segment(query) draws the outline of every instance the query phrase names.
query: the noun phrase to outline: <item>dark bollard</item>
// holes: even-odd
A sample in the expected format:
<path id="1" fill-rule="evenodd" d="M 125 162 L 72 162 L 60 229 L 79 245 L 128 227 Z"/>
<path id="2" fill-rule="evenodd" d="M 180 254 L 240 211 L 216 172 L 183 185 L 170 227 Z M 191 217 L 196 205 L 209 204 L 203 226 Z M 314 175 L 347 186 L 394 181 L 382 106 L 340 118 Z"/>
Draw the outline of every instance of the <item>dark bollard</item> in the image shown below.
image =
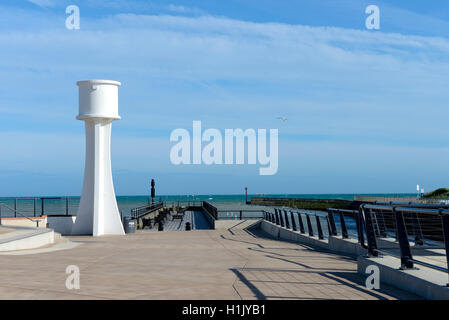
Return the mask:
<path id="1" fill-rule="evenodd" d="M 191 223 L 190 222 L 186 222 L 185 226 L 185 230 L 188 231 L 192 230 L 191 229 Z"/>
<path id="2" fill-rule="evenodd" d="M 164 229 L 162 221 L 158 223 L 158 231 L 163 231 Z"/>

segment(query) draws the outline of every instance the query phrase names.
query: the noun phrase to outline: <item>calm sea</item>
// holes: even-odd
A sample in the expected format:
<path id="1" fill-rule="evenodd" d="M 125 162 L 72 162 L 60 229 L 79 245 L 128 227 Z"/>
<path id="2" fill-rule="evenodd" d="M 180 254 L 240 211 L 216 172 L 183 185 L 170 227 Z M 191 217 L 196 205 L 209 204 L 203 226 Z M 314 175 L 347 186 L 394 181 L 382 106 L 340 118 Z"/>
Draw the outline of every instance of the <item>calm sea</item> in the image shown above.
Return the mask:
<path id="1" fill-rule="evenodd" d="M 34 202 L 34 198 L 23 198 L 17 198 L 16 202 L 17 210 L 26 216 L 41 215 L 43 205 L 43 212 L 48 215 L 65 214 L 76 214 L 79 204 L 80 197 L 68 197 L 68 202 L 65 198 L 49 197 L 43 199 L 39 198 Z M 168 202 L 207 201 L 221 208 L 237 208 L 241 205 L 245 205 L 245 195 L 239 195 L 171 195 L 169 196 L 158 196 L 156 199 Z M 119 209 L 123 216 L 130 216 L 131 209 L 146 205 L 150 200 L 148 196 L 117 196 L 117 201 Z M 354 194 L 265 194 L 266 197 L 291 198 L 337 199 L 348 200 L 353 200 Z M 0 203 L 4 204 L 1 208 L 1 213 L 3 217 L 13 216 L 13 210 L 9 209 L 15 207 L 14 198 L 0 198 Z M 392 197 L 408 197 L 416 195 L 414 194 L 360 194 L 358 195 Z M 248 195 L 248 198 L 260 197 L 262 195 Z"/>

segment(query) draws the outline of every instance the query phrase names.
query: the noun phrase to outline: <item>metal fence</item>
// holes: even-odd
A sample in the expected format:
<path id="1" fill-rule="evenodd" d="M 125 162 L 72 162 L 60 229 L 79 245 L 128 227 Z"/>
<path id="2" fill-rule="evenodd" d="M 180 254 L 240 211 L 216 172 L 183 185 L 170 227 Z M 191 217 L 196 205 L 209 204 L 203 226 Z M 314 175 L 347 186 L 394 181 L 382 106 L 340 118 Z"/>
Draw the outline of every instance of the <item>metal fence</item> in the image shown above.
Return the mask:
<path id="1" fill-rule="evenodd" d="M 220 209 L 218 210 L 217 211 L 218 215 L 218 219 L 225 220 L 241 220 L 246 219 L 244 220 L 255 219 L 259 219 L 263 217 L 263 210 L 251 209 Z"/>
<path id="2" fill-rule="evenodd" d="M 30 217 L 36 217 L 46 215 L 65 215 L 76 214 L 79 203 L 79 198 L 65 197 L 40 197 L 28 198 L 25 197 L 21 198 L 0 198 L 0 204 L 4 204 L 3 209 L 3 217 L 17 217 L 19 211 L 23 216 Z"/>
<path id="3" fill-rule="evenodd" d="M 216 207 L 205 201 L 202 201 L 202 208 L 213 217 L 214 220 L 217 220 L 218 215 L 218 211 Z"/>
<path id="4" fill-rule="evenodd" d="M 362 204 L 358 210 L 327 209 L 327 216 L 322 216 L 315 213 L 299 212 L 292 209 L 274 209 L 274 212 L 263 211 L 263 218 L 279 226 L 323 239 L 327 236 L 340 236 L 344 239 L 353 238 L 357 239 L 360 245 L 367 250 L 369 256 L 374 257 L 385 255 L 393 256 L 400 259 L 400 269 L 407 269 L 413 268 L 418 265 L 449 273 L 449 207 L 436 204 L 398 203 L 381 203 L 377 204 Z M 349 223 L 356 226 L 348 227 Z"/>
<path id="5" fill-rule="evenodd" d="M 159 210 L 159 209 L 163 208 L 164 204 L 163 202 L 156 202 L 158 203 L 154 203 L 144 206 L 143 206 L 136 208 L 131 209 L 131 215 L 132 219 L 137 219 L 155 211 Z"/>
<path id="6" fill-rule="evenodd" d="M 36 227 L 39 227 L 39 220 L 37 219 L 34 220 L 29 217 L 25 215 L 21 212 L 11 207 L 4 203 L 0 203 L 0 227 L 2 224 L 2 219 L 3 213 L 5 210 L 12 211 L 15 217 L 17 217 L 17 215 L 26 219 L 33 223 L 36 223 Z"/>
<path id="7" fill-rule="evenodd" d="M 379 254 L 394 256 L 400 258 L 400 269 L 406 269 L 414 268 L 415 264 L 425 266 L 440 271 L 449 272 L 449 211 L 447 207 L 436 207 L 435 205 L 415 204 L 411 205 L 397 204 L 365 204 L 360 206 L 360 214 L 363 219 L 366 226 L 367 247 L 369 254 L 374 257 L 381 255 Z"/>
<path id="8" fill-rule="evenodd" d="M 263 211 L 263 218 L 282 227 L 305 234 L 307 233 L 310 236 L 316 236 L 320 239 L 323 240 L 329 236 L 332 231 L 327 216 L 318 214 L 317 213 L 296 211 L 292 209 L 281 209 L 275 208 L 274 212 Z M 323 223 L 327 226 L 324 230 L 323 228 Z"/>

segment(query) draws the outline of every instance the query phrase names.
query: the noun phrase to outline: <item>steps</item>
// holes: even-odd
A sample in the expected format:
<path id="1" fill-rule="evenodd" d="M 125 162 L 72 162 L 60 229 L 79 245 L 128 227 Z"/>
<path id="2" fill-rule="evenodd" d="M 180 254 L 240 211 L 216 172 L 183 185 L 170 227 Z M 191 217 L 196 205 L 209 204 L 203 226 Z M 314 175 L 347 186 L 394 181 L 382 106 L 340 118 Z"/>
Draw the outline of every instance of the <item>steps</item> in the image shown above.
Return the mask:
<path id="1" fill-rule="evenodd" d="M 42 247 L 51 244 L 55 243 L 55 233 L 52 229 L 9 226 L 6 227 L 0 226 L 0 252 L 5 252 L 21 250 L 33 249 Z"/>

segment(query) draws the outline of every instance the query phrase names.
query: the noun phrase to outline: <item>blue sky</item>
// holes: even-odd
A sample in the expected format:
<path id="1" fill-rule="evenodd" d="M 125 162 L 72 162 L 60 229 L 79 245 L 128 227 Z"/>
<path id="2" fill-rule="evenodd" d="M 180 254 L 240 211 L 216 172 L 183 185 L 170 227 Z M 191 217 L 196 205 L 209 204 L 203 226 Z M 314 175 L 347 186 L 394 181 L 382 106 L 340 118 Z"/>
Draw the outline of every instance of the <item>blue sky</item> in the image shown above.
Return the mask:
<path id="1" fill-rule="evenodd" d="M 95 1 L 35 0 L 29 1 L 3 0 L 0 6 L 0 196 L 80 195 L 84 165 L 84 123 L 75 120 L 78 109 L 76 80 L 103 78 L 121 81 L 119 110 L 122 120 L 113 123 L 112 162 L 116 192 L 120 195 L 148 194 L 148 182 L 154 177 L 160 194 L 237 194 L 247 185 L 251 193 L 335 193 L 414 192 L 417 182 L 427 190 L 447 185 L 449 178 L 449 128 L 447 124 L 449 97 L 449 1 L 276 1 L 272 0 L 246 1 L 147 1 L 127 0 Z M 259 165 L 227 166 L 173 166 L 169 160 L 170 132 L 177 128 L 191 129 L 193 120 L 201 120 L 204 128 L 279 128 L 279 170 L 275 176 L 258 176 Z M 369 4 L 379 5 L 381 13 L 381 30 L 365 30 L 365 7 Z M 81 13 L 81 30 L 65 29 L 65 7 L 71 4 L 79 5 Z M 281 123 L 279 116 L 286 116 L 289 120 Z"/>

